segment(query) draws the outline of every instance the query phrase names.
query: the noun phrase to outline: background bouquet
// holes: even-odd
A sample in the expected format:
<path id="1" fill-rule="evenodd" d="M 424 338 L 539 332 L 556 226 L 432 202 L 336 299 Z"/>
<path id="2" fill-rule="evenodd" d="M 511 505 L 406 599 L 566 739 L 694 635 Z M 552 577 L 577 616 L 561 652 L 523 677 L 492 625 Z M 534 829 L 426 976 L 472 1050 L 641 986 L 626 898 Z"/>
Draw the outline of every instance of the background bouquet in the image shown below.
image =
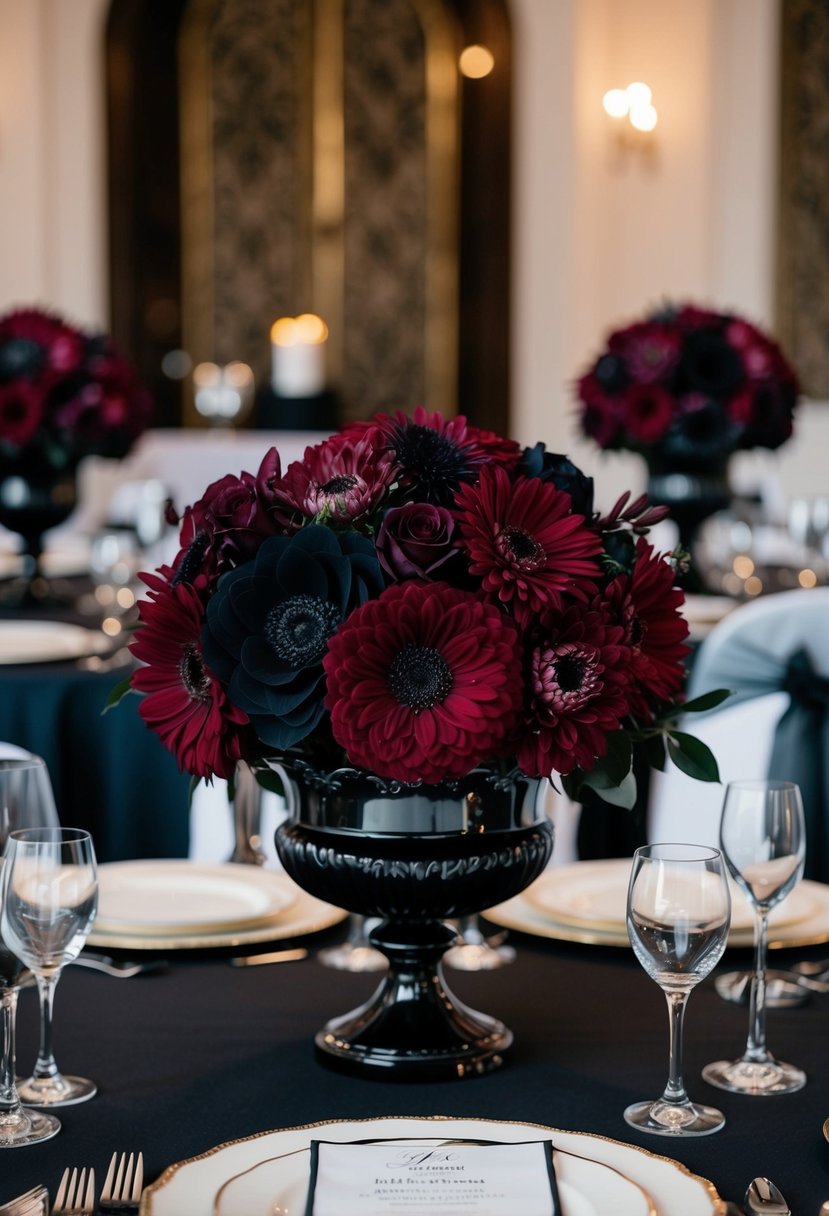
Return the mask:
<path id="1" fill-rule="evenodd" d="M 661 766 L 666 750 L 693 775 L 716 779 L 716 766 L 706 748 L 669 725 L 683 683 L 686 628 L 672 565 L 654 551 L 643 534 L 664 512 L 626 494 L 606 517 L 593 510 L 593 483 L 566 458 L 537 445 L 530 449 L 466 423 L 419 409 L 349 425 L 283 470 L 276 448 L 267 452 L 257 473 L 222 477 L 181 518 L 180 550 L 172 565 L 143 576 L 149 588 L 131 653 L 143 664 L 131 676 L 131 687 L 144 695 L 139 711 L 187 771 L 199 778 L 230 777 L 237 762 L 300 754 L 319 769 L 355 765 L 387 779 L 433 783 L 460 778 L 484 762 L 538 776 L 561 773 L 573 794 L 584 781 L 611 801 L 630 806 L 636 794 L 630 766 L 632 742 L 645 740 L 652 762 Z"/>
<path id="2" fill-rule="evenodd" d="M 47 467 L 56 470 L 72 469 L 85 455 L 124 457 L 150 420 L 150 397 L 138 384 L 132 368 L 106 335 L 87 334 L 57 316 L 37 309 L 19 309 L 0 317 L 0 457 L 24 467 Z"/>
<path id="3" fill-rule="evenodd" d="M 719 460 L 736 450 L 757 447 L 775 449 L 790 437 L 798 387 L 797 377 L 777 343 L 754 325 L 740 317 L 686 305 L 668 305 L 641 320 L 610 333 L 605 349 L 577 382 L 577 393 L 582 406 L 581 427 L 602 449 L 628 449 L 661 457 L 667 463 L 696 465 Z"/>

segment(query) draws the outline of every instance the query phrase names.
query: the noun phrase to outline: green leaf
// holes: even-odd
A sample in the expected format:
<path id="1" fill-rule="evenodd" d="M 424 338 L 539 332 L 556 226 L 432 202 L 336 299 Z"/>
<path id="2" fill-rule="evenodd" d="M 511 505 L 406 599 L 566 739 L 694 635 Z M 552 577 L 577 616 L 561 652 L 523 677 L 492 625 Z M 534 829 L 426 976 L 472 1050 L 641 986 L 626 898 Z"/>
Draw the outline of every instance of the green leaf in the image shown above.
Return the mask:
<path id="1" fill-rule="evenodd" d="M 684 703 L 679 707 L 682 713 L 696 713 L 703 712 L 717 707 L 734 694 L 734 690 L 726 689 L 715 689 Z"/>
<path id="2" fill-rule="evenodd" d="M 650 768 L 660 771 L 664 771 L 666 760 L 665 736 L 661 732 L 645 738 L 641 744 L 645 759 Z"/>
<path id="3" fill-rule="evenodd" d="M 610 783 L 614 785 L 620 785 L 631 771 L 632 763 L 632 746 L 630 738 L 624 731 L 617 731 L 607 737 L 607 751 L 596 767 L 605 772 Z"/>
<path id="4" fill-rule="evenodd" d="M 105 714 L 120 703 L 127 694 L 134 691 L 131 684 L 131 676 L 127 676 L 116 684 L 112 689 L 108 696 L 101 714 Z"/>
<path id="5" fill-rule="evenodd" d="M 284 785 L 279 775 L 269 768 L 255 769 L 255 776 L 258 784 L 264 789 L 284 797 Z"/>
<path id="6" fill-rule="evenodd" d="M 684 732 L 675 731 L 668 733 L 666 740 L 669 754 L 674 764 L 683 772 L 695 779 L 707 782 L 719 782 L 720 778 L 716 759 L 708 746 L 697 738 Z"/>
<path id="7" fill-rule="evenodd" d="M 628 773 L 620 783 L 609 783 L 606 773 L 594 769 L 584 775 L 582 785 L 591 789 L 604 801 L 613 805 L 629 810 L 633 808 L 636 802 L 637 792 L 636 780 L 632 772 Z"/>

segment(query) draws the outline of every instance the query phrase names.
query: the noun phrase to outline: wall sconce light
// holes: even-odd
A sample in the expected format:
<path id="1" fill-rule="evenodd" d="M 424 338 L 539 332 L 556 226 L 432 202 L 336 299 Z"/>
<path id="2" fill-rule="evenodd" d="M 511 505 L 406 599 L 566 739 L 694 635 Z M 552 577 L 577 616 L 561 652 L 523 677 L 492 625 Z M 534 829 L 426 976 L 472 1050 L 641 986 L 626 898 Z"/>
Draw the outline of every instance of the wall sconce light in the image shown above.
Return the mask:
<path id="1" fill-rule="evenodd" d="M 649 153 L 653 152 L 653 141 L 650 137 L 657 124 L 658 115 L 652 101 L 652 89 L 644 82 L 633 82 L 625 88 L 614 88 L 604 93 L 603 104 L 605 112 L 615 121 L 617 142 L 623 152 L 633 149 Z"/>
<path id="2" fill-rule="evenodd" d="M 460 54 L 458 64 L 461 74 L 469 79 L 482 79 L 491 73 L 495 65 L 495 60 L 493 54 L 487 47 L 477 44 L 472 44 L 464 48 Z"/>

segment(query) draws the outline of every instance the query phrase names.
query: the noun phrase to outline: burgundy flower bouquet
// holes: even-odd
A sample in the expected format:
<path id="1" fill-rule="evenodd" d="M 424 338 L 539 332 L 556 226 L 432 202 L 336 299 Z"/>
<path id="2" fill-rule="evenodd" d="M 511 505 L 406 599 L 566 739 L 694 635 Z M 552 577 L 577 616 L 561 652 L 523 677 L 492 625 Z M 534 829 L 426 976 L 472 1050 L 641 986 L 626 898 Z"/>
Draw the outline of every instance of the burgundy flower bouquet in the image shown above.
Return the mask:
<path id="1" fill-rule="evenodd" d="M 716 765 L 706 748 L 671 725 L 683 686 L 686 627 L 672 565 L 646 541 L 648 526 L 665 513 L 625 494 L 605 517 L 593 510 L 593 484 L 566 457 L 518 444 L 466 423 L 420 409 L 348 425 L 283 470 L 276 448 L 267 452 L 256 475 L 224 476 L 181 518 L 180 549 L 172 565 L 143 576 L 149 588 L 131 651 L 141 664 L 130 677 L 145 721 L 194 778 L 231 777 L 239 760 L 263 767 L 265 758 L 299 756 L 320 770 L 352 765 L 388 780 L 433 783 L 459 779 L 482 763 L 536 777 L 559 773 L 573 795 L 584 783 L 619 806 L 633 803 L 632 743 L 644 741 L 651 762 L 661 767 L 667 754 L 693 775 L 717 780 Z"/>
<path id="2" fill-rule="evenodd" d="M 735 450 L 759 447 L 776 449 L 791 436 L 798 389 L 797 376 L 776 342 L 742 317 L 685 304 L 664 307 L 643 319 L 611 333 L 603 351 L 577 382 L 583 432 L 604 449 L 637 451 L 667 466 L 692 468 L 720 461 Z"/>
<path id="3" fill-rule="evenodd" d="M 82 457 L 92 454 L 123 458 L 150 421 L 150 398 L 137 382 L 134 371 L 107 336 L 85 333 L 56 315 L 34 308 L 14 310 L 0 318 L 0 459 L 24 469 L 48 468 L 57 471 L 73 469 Z"/>

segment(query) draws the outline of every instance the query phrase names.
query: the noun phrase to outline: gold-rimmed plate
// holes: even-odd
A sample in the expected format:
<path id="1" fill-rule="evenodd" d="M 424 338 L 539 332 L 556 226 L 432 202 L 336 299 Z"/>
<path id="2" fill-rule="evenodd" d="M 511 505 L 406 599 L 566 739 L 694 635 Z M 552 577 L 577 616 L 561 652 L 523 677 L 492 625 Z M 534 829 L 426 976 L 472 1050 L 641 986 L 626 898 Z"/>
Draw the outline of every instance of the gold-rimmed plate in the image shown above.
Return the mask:
<path id="1" fill-rule="evenodd" d="M 540 1124 L 439 1116 L 415 1118 L 394 1116 L 350 1121 L 329 1121 L 267 1132 L 253 1137 L 224 1144 L 202 1155 L 173 1165 L 143 1193 L 140 1216 L 178 1216 L 185 1211 L 191 1216 L 229 1216 L 234 1210 L 221 1207 L 231 1183 L 270 1159 L 307 1161 L 307 1150 L 313 1138 L 339 1141 L 436 1139 L 473 1141 L 490 1140 L 499 1143 L 521 1142 L 533 1137 L 550 1138 L 561 1153 L 605 1168 L 592 1171 L 593 1196 L 581 1201 L 576 1171 L 590 1172 L 586 1166 L 570 1166 L 570 1196 L 562 1195 L 563 1216 L 582 1216 L 591 1211 L 584 1203 L 594 1203 L 600 1176 L 615 1194 L 625 1194 L 625 1203 L 638 1203 L 640 1212 L 663 1216 L 720 1216 L 725 1209 L 713 1185 L 675 1161 L 622 1142 L 581 1132 L 564 1131 Z M 271 1216 L 284 1216 L 285 1210 L 278 1196 L 272 1196 Z M 289 1172 L 281 1173 L 287 1182 L 281 1198 L 290 1198 Z M 605 1204 L 601 1214 L 616 1210 Z M 296 1177 L 296 1169 L 290 1166 L 290 1177 Z M 624 1188 L 616 1181 L 619 1177 L 628 1185 Z M 248 1216 L 259 1216 L 254 1207 Z M 569 1168 L 562 1163 L 563 1177 Z"/>

